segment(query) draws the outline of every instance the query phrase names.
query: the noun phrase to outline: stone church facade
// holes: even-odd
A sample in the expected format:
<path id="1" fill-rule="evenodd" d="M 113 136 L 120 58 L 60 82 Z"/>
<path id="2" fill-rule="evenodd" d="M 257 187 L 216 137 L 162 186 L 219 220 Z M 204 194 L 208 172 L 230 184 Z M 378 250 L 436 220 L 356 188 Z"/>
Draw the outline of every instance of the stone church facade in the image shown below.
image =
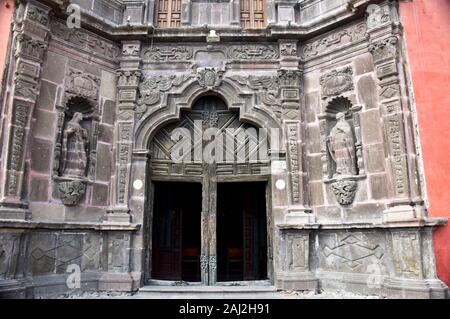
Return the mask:
<path id="1" fill-rule="evenodd" d="M 267 284 L 282 290 L 342 289 L 353 292 L 391 297 L 445 298 L 448 288 L 436 276 L 432 232 L 446 220 L 429 217 L 424 204 L 425 192 L 410 77 L 397 1 L 341 0 L 259 1 L 237 0 L 215 1 L 26 0 L 16 1 L 6 69 L 1 95 L 0 220 L 0 295 L 6 297 L 35 297 L 69 290 L 68 276 L 80 271 L 81 289 L 135 291 L 146 285 L 246 285 Z M 219 136 L 233 145 L 231 153 L 225 146 L 224 159 L 208 162 L 201 154 L 213 144 L 216 156 L 220 149 Z M 73 27 L 72 19 L 80 7 L 81 27 Z M 176 149 L 187 133 L 189 151 Z M 172 157 L 175 149 L 182 160 Z"/>

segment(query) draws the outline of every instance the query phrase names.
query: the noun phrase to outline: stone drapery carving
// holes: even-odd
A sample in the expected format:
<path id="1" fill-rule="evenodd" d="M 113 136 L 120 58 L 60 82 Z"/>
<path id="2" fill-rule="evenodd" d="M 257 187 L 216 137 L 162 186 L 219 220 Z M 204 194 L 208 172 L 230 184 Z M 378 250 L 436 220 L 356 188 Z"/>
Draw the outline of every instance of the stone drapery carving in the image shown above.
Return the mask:
<path id="1" fill-rule="evenodd" d="M 340 95 L 344 92 L 354 89 L 353 78 L 353 71 L 350 66 L 340 70 L 334 70 L 325 74 L 320 77 L 320 82 L 322 90 L 322 98 L 326 98 L 332 96 Z"/>
<path id="2" fill-rule="evenodd" d="M 88 137 L 87 130 L 82 127 L 81 124 L 83 117 L 82 113 L 76 112 L 73 116 L 72 120 L 69 121 L 63 132 L 62 148 L 61 155 L 61 170 L 63 176 L 80 177 L 84 177 L 86 173 L 87 161 L 87 154 L 86 149 L 88 142 Z"/>
<path id="3" fill-rule="evenodd" d="M 278 50 L 276 46 L 268 45 L 243 45 L 241 46 L 234 46 L 230 48 L 228 52 L 228 56 L 230 59 L 241 60 L 256 60 L 254 59 L 268 60 L 277 59 L 279 56 Z"/>
<path id="4" fill-rule="evenodd" d="M 336 116 L 337 123 L 331 130 L 327 140 L 328 150 L 332 159 L 335 164 L 335 171 L 333 177 L 351 175 L 357 175 L 356 162 L 356 155 L 355 142 L 350 124 L 346 121 L 344 113 L 338 113 Z"/>

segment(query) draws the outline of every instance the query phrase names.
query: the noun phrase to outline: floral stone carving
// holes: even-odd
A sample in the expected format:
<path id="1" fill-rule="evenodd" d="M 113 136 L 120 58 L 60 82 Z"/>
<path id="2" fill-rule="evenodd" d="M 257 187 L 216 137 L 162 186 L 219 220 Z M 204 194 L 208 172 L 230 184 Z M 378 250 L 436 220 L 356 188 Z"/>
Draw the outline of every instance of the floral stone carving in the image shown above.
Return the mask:
<path id="1" fill-rule="evenodd" d="M 351 180 L 338 180 L 338 181 L 330 185 L 336 198 L 340 205 L 349 205 L 353 203 L 355 196 L 357 188 L 357 181 Z"/>
<path id="2" fill-rule="evenodd" d="M 84 195 L 86 191 L 86 182 L 79 180 L 71 180 L 67 181 L 57 181 L 56 186 L 58 194 L 64 205 L 71 206 L 77 205 L 80 201 Z"/>

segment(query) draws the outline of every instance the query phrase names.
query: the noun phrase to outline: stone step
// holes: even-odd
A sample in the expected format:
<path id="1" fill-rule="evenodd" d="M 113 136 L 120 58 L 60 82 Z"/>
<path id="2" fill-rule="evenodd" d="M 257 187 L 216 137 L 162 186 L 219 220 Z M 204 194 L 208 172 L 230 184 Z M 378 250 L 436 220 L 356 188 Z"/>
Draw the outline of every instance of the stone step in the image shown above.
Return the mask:
<path id="1" fill-rule="evenodd" d="M 277 291 L 277 288 L 273 286 L 145 286 L 141 288 L 135 298 L 152 299 L 273 299 L 282 298 Z"/>

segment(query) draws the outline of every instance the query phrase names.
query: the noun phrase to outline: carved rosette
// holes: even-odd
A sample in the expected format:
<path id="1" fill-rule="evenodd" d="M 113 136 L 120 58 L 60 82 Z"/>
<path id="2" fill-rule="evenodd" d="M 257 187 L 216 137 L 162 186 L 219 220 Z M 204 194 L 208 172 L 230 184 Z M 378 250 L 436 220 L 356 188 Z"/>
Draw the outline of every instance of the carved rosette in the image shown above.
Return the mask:
<path id="1" fill-rule="evenodd" d="M 56 181 L 56 188 L 59 196 L 63 204 L 69 206 L 73 206 L 78 205 L 81 200 L 86 192 L 86 182 L 79 180 L 71 180 L 67 181 Z"/>
<path id="2" fill-rule="evenodd" d="M 331 187 L 336 199 L 340 205 L 349 205 L 353 203 L 356 194 L 357 186 L 357 181 L 349 180 L 338 180 L 338 181 L 331 184 Z"/>

